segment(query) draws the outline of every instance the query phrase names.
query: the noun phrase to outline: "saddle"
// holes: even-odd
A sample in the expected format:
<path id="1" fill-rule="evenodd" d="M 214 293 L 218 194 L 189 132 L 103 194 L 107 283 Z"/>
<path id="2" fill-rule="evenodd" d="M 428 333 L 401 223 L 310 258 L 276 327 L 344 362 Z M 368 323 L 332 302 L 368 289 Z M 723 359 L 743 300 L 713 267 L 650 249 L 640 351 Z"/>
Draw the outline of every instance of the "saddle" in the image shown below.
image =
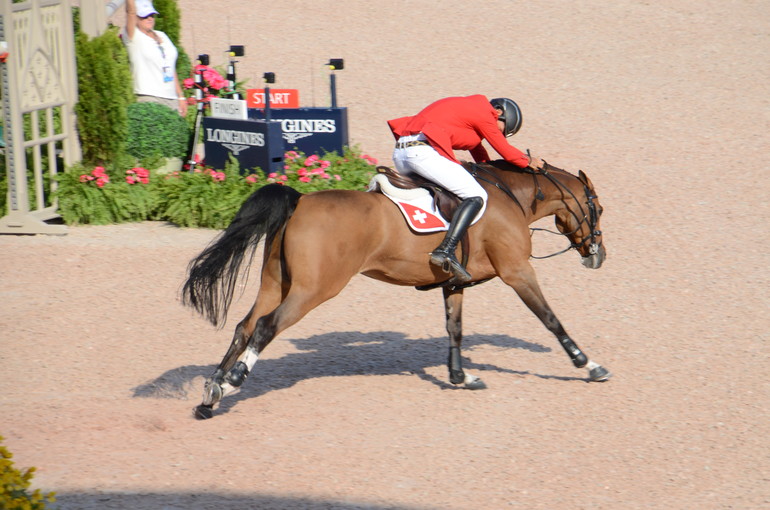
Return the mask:
<path id="1" fill-rule="evenodd" d="M 435 208 L 438 210 L 445 219 L 450 220 L 461 201 L 457 196 L 434 183 L 418 175 L 408 176 L 400 174 L 389 167 L 379 165 L 376 169 L 378 174 L 383 174 L 394 187 L 404 190 L 419 189 L 425 189 L 431 194 Z"/>
<path id="2" fill-rule="evenodd" d="M 386 178 L 388 183 L 399 190 L 403 190 L 407 194 L 422 193 L 427 192 L 432 197 L 434 208 L 449 222 L 462 199 L 433 182 L 418 175 L 408 176 L 400 174 L 389 167 L 377 166 L 377 175 L 372 180 L 369 191 L 385 194 L 382 189 L 382 177 Z M 416 287 L 417 290 L 429 290 L 441 287 L 447 287 L 451 289 L 457 289 L 469 287 L 489 280 L 458 284 L 453 277 L 445 281 L 434 284 Z M 468 261 L 469 247 L 469 237 L 467 231 L 460 242 L 461 262 L 465 267 Z"/>

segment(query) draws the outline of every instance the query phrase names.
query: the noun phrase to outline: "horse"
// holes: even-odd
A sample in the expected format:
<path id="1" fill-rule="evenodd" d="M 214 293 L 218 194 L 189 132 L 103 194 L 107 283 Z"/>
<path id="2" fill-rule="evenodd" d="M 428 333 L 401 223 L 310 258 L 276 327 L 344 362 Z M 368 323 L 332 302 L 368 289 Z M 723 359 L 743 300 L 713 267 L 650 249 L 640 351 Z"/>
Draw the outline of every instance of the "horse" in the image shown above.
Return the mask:
<path id="1" fill-rule="evenodd" d="M 448 370 L 450 383 L 473 389 L 485 388 L 483 380 L 463 370 L 461 356 L 462 330 L 462 304 L 464 288 L 498 277 L 512 288 L 563 347 L 575 367 L 588 369 L 588 381 L 606 381 L 612 374 L 587 356 L 569 335 L 546 302 L 530 261 L 532 247 L 529 224 L 554 214 L 557 233 L 567 237 L 587 268 L 598 269 L 607 256 L 599 223 L 603 210 L 591 181 L 582 170 L 576 175 L 548 164 L 540 171 L 523 170 L 503 161 L 462 164 L 488 192 L 488 204 L 482 218 L 469 229 L 462 249 L 472 281 L 457 285 L 442 268 L 430 265 L 428 253 L 439 244 L 444 233 L 417 234 L 408 229 L 400 210 L 381 192 L 334 189 L 303 194 L 284 184 L 270 184 L 260 188 L 245 201 L 228 227 L 188 264 L 188 277 L 182 288 L 182 304 L 191 307 L 217 327 L 223 325 L 238 281 L 246 277 L 259 243 L 264 239 L 261 281 L 256 300 L 244 318 L 237 324 L 231 344 L 219 365 L 205 383 L 202 402 L 192 410 L 197 419 L 212 418 L 214 405 L 243 385 L 261 353 L 276 336 L 303 318 L 309 311 L 337 295 L 357 273 L 386 283 L 423 289 L 442 288 L 449 345 Z"/>

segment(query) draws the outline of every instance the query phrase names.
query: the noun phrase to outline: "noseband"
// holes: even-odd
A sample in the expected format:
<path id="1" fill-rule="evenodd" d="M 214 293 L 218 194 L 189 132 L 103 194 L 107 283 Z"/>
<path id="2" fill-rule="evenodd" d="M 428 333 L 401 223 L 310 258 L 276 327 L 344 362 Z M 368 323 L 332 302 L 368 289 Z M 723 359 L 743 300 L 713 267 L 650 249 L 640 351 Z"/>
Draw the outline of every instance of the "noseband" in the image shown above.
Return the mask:
<path id="1" fill-rule="evenodd" d="M 583 186 L 587 201 L 587 212 L 574 193 L 545 168 L 539 172 L 525 170 L 533 175 L 536 187 L 539 191 L 540 187 L 537 181 L 537 176 L 542 175 L 552 182 L 558 188 L 566 192 L 572 197 L 579 208 L 579 214 L 574 211 L 567 204 L 567 209 L 569 212 L 578 223 L 575 229 L 570 232 L 557 232 L 543 228 L 530 228 L 531 232 L 542 231 L 558 235 L 562 235 L 568 237 L 574 235 L 580 230 L 584 223 L 588 225 L 590 234 L 582 239 L 579 243 L 571 242 L 567 248 L 549 255 L 539 257 L 532 255 L 531 258 L 536 259 L 546 259 L 566 252 L 572 249 L 579 249 L 589 242 L 588 251 L 590 255 L 598 254 L 601 244 L 596 242 L 596 238 L 600 236 L 602 232 L 596 228 L 599 219 L 596 206 L 593 200 L 598 198 L 584 183 Z M 540 200 L 544 198 L 541 191 L 537 195 Z"/>

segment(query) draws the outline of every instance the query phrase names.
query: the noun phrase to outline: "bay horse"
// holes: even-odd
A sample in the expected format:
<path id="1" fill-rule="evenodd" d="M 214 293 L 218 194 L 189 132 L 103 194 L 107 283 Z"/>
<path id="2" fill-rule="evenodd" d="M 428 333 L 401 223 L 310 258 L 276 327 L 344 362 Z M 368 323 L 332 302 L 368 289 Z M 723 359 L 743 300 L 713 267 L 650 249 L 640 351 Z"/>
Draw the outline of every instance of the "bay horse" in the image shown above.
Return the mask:
<path id="1" fill-rule="evenodd" d="M 327 190 L 303 194 L 286 185 L 272 184 L 260 188 L 246 200 L 229 226 L 188 265 L 188 277 L 182 289 L 182 300 L 216 326 L 223 325 L 238 281 L 246 273 L 261 239 L 265 239 L 260 287 L 254 305 L 237 326 L 230 346 L 214 373 L 206 380 L 202 403 L 193 409 L 196 419 L 212 418 L 214 405 L 241 386 L 263 350 L 280 333 L 300 320 L 311 310 L 340 293 L 356 273 L 391 284 L 426 288 L 442 287 L 449 344 L 448 370 L 450 383 L 474 389 L 485 387 L 479 378 L 464 372 L 461 359 L 463 289 L 497 276 L 514 290 L 528 307 L 555 336 L 577 368 L 587 368 L 589 381 L 607 381 L 611 373 L 587 357 L 570 337 L 545 300 L 529 260 L 532 246 L 529 225 L 538 219 L 554 214 L 557 232 L 567 237 L 587 268 L 600 268 L 606 255 L 599 223 L 602 209 L 592 183 L 582 170 L 577 176 L 547 164 L 542 171 L 523 170 L 500 160 L 488 163 L 463 163 L 488 192 L 488 205 L 482 218 L 469 229 L 464 258 L 473 281 L 455 286 L 445 272 L 429 263 L 429 254 L 445 233 L 419 234 L 411 232 L 397 207 L 382 193 L 350 190 Z"/>

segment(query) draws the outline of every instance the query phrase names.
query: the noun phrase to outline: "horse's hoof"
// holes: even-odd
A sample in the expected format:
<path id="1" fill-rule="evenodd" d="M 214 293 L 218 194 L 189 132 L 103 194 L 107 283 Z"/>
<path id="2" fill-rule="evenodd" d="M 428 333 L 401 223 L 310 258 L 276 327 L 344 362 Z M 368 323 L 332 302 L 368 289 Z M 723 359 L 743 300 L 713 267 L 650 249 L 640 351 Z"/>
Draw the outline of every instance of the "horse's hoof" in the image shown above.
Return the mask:
<path id="1" fill-rule="evenodd" d="M 467 389 L 473 390 L 486 389 L 487 387 L 485 383 L 478 377 L 470 374 L 466 374 L 464 383 L 464 387 Z"/>
<path id="2" fill-rule="evenodd" d="M 206 406 L 211 407 L 216 403 L 220 401 L 223 397 L 223 390 L 220 384 L 213 381 L 207 381 L 204 387 L 203 403 L 201 404 Z"/>
<path id="3" fill-rule="evenodd" d="M 609 379 L 613 375 L 608 370 L 601 366 L 597 366 L 589 370 L 589 377 L 590 381 L 599 382 L 603 382 Z"/>
<path id="4" fill-rule="evenodd" d="M 195 418 L 199 420 L 203 420 L 212 418 L 213 414 L 213 406 L 208 406 L 201 404 L 193 409 L 193 414 Z"/>

